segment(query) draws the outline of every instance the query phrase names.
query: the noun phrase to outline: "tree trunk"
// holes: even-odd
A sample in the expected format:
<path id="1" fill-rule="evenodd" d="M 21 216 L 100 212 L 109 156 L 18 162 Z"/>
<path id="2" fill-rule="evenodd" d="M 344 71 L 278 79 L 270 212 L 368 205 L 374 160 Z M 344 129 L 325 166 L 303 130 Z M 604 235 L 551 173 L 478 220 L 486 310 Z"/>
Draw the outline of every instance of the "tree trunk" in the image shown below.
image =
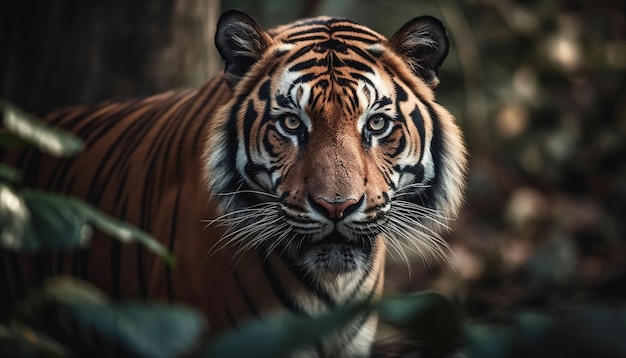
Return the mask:
<path id="1" fill-rule="evenodd" d="M 213 42 L 216 21 L 219 14 L 219 2 L 215 0 L 99 0 L 92 1 L 76 0 L 37 0 L 33 1 L 5 0 L 0 6 L 0 97 L 33 112 L 42 112 L 59 106 L 96 102 L 111 98 L 123 98 L 147 95 L 173 88 L 198 86 L 218 71 L 219 61 Z"/>

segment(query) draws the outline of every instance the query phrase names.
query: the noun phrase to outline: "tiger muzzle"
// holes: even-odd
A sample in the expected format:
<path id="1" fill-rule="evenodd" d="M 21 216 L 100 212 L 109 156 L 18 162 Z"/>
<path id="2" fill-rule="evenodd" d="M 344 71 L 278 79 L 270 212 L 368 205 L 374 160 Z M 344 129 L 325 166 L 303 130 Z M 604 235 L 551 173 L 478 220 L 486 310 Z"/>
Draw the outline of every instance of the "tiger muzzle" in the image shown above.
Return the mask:
<path id="1" fill-rule="evenodd" d="M 322 197 L 313 198 L 309 195 L 309 202 L 314 209 L 329 219 L 336 222 L 356 211 L 360 206 L 363 201 L 364 197 L 363 195 L 360 200 L 352 199 L 337 199 L 333 200 Z"/>

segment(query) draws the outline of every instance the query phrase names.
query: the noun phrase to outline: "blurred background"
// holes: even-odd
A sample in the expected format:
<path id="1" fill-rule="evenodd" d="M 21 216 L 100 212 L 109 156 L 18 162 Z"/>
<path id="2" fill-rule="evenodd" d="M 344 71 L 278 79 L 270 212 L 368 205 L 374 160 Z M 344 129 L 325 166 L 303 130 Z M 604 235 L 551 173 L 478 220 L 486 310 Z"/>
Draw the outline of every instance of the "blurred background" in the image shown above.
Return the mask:
<path id="1" fill-rule="evenodd" d="M 471 157 L 466 204 L 458 219 L 451 224 L 452 231 L 444 235 L 451 247 L 453 266 L 414 258 L 410 271 L 400 259 L 389 258 L 386 291 L 391 294 L 432 288 L 457 300 L 468 318 L 485 319 L 519 307 L 535 307 L 547 310 L 579 303 L 621 304 L 626 296 L 626 14 L 624 0 L 538 1 L 489 0 L 455 1 L 312 0 L 224 1 L 181 0 L 33 1 L 8 1 L 0 5 L 0 96 L 34 113 L 65 105 L 146 95 L 177 87 L 199 86 L 219 70 L 220 63 L 212 41 L 218 13 L 231 7 L 246 11 L 267 28 L 303 17 L 325 15 L 348 17 L 389 36 L 413 17 L 426 14 L 440 18 L 447 28 L 452 49 L 441 71 L 437 99 L 455 115 L 464 133 Z"/>

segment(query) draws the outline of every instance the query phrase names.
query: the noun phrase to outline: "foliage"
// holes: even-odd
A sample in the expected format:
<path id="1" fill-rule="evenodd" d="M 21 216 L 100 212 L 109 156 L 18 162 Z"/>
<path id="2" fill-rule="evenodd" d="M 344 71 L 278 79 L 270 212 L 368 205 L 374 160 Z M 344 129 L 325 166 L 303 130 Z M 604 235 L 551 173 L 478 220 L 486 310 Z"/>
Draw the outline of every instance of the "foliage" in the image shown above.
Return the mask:
<path id="1" fill-rule="evenodd" d="M 65 356 L 78 352 L 101 355 L 112 355 L 116 352 L 134 356 L 169 357 L 185 351 L 203 335 L 205 323 L 200 315 L 186 308 L 169 306 L 110 302 L 93 288 L 66 279 L 52 281 L 44 288 L 19 304 L 8 325 L 0 324 L 0 352 L 7 355 L 28 356 Z M 44 252 L 89 246 L 92 233 L 92 226 L 123 242 L 137 242 L 173 265 L 173 257 L 159 242 L 143 231 L 100 212 L 90 205 L 73 197 L 27 188 L 16 189 L 15 185 L 19 179 L 19 170 L 0 164 L 0 249 L 17 252 Z M 4 127 L 0 132 L 0 147 L 22 147 L 31 146 L 58 156 L 76 155 L 82 148 L 82 141 L 70 134 L 48 126 L 32 116 L 5 102 L 0 102 Z M 84 335 L 81 344 L 75 344 L 76 335 Z M 60 340 L 50 339 L 49 334 Z"/>
<path id="2" fill-rule="evenodd" d="M 145 232 L 110 217 L 81 200 L 63 195 L 44 192 L 34 189 L 25 188 L 21 190 L 14 189 L 13 184 L 19 179 L 19 173 L 16 169 L 0 164 L 0 247 L 10 250 L 25 251 L 36 251 L 73 248 L 88 245 L 92 234 L 91 225 L 124 242 L 138 242 L 173 265 L 173 258 L 164 247 Z M 0 139 L 0 146 L 32 146 L 57 156 L 69 156 L 77 154 L 82 148 L 82 141 L 70 134 L 49 126 L 10 104 L 2 101 L 0 105 L 5 129 L 0 131 L 3 135 Z"/>

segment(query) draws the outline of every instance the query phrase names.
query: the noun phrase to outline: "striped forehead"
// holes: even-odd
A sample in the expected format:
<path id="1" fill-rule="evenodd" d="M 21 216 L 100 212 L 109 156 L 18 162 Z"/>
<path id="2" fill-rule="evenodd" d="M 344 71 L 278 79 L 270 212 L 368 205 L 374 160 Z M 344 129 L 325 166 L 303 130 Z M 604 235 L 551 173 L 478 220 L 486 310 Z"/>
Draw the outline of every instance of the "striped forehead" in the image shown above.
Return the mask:
<path id="1" fill-rule="evenodd" d="M 276 81 L 276 100 L 279 106 L 295 109 L 299 108 L 320 109 L 325 106 L 331 101 L 336 103 L 352 112 L 356 112 L 360 109 L 365 109 L 376 102 L 388 101 L 393 96 L 394 86 L 390 84 L 389 80 L 382 76 L 380 71 L 374 67 L 366 71 L 357 73 L 353 72 L 343 79 L 337 77 L 328 72 L 318 73 L 314 79 L 302 80 L 312 73 L 302 69 L 286 66 Z"/>
<path id="2" fill-rule="evenodd" d="M 364 45 L 370 45 L 382 41 L 384 37 L 368 28 L 364 26 L 346 19 L 325 17 L 319 17 L 293 23 L 270 31 L 276 41 L 287 43 L 295 43 L 316 42 L 323 46 L 325 40 L 334 40 L 354 42 L 360 42 Z M 332 42 L 326 44 L 332 47 Z"/>
<path id="3" fill-rule="evenodd" d="M 381 97 L 378 92 L 381 87 L 380 74 L 377 69 L 377 58 L 380 54 L 380 42 L 385 38 L 365 27 L 344 19 L 324 18 L 317 18 L 291 25 L 286 29 L 280 29 L 275 39 L 283 43 L 282 47 L 285 51 L 285 60 L 280 71 L 277 94 L 283 103 L 303 108 L 308 104 L 311 109 L 320 109 L 331 100 L 348 112 L 355 112 L 369 101 Z M 350 97 L 352 103 L 343 103 Z"/>

